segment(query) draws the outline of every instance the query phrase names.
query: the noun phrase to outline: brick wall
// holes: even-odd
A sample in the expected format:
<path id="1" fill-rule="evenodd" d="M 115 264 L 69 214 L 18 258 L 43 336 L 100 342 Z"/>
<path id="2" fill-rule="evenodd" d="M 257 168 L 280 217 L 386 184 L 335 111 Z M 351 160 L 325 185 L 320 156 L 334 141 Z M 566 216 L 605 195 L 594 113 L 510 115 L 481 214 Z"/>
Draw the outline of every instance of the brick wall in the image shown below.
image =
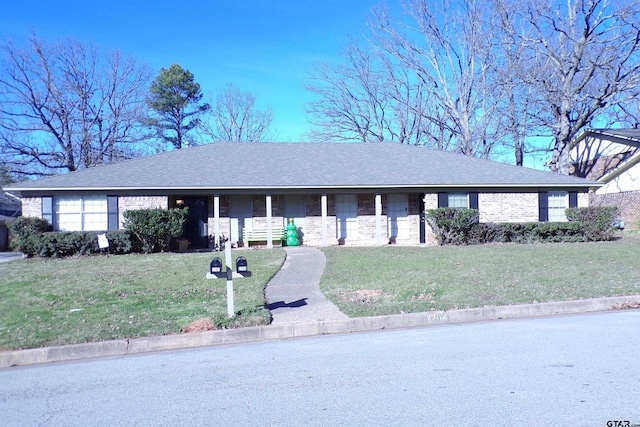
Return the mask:
<path id="1" fill-rule="evenodd" d="M 640 229 L 640 191 L 633 191 L 631 192 L 612 193 L 599 195 L 593 195 L 592 204 L 594 206 L 618 206 L 620 216 L 624 219 L 626 229 Z"/>
<path id="2" fill-rule="evenodd" d="M 266 196 L 262 195 L 252 196 L 253 208 L 253 218 L 252 223 L 254 228 L 267 228 L 266 203 Z M 271 197 L 272 218 L 271 219 L 272 227 L 284 227 L 284 222 L 283 212 L 284 204 L 284 197 L 276 195 Z"/>
<path id="3" fill-rule="evenodd" d="M 42 201 L 41 197 L 25 197 L 21 199 L 22 205 L 22 215 L 26 217 L 42 217 Z"/>
<path id="4" fill-rule="evenodd" d="M 478 196 L 478 204 L 480 216 L 480 222 L 537 222 L 539 218 L 538 192 L 530 193 L 480 193 Z"/>
<path id="5" fill-rule="evenodd" d="M 152 209 L 157 208 L 168 209 L 168 196 L 148 196 L 143 195 L 139 196 L 119 196 L 118 199 L 119 222 L 119 226 L 121 229 L 124 222 L 124 212 L 128 210 L 143 209 Z"/>
<path id="6" fill-rule="evenodd" d="M 306 217 L 305 221 L 306 225 L 305 229 L 304 242 L 305 245 L 318 246 L 322 245 L 322 212 L 321 195 L 308 195 L 306 199 Z M 326 228 L 327 244 L 337 244 L 336 235 L 335 199 L 333 195 L 327 195 L 327 209 Z"/>

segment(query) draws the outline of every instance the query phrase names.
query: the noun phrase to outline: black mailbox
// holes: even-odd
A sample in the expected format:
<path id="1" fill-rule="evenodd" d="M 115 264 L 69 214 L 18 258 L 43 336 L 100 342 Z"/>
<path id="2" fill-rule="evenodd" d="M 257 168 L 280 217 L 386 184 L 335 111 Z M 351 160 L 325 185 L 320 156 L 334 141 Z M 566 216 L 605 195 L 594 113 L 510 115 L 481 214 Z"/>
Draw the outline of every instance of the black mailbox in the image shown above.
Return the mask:
<path id="1" fill-rule="evenodd" d="M 236 271 L 239 273 L 244 273 L 248 272 L 248 266 L 246 258 L 242 256 L 241 256 L 236 259 Z"/>
<path id="2" fill-rule="evenodd" d="M 218 257 L 214 257 L 216 258 L 213 258 L 210 264 L 210 273 L 213 274 L 222 272 L 222 262 L 220 258 Z"/>

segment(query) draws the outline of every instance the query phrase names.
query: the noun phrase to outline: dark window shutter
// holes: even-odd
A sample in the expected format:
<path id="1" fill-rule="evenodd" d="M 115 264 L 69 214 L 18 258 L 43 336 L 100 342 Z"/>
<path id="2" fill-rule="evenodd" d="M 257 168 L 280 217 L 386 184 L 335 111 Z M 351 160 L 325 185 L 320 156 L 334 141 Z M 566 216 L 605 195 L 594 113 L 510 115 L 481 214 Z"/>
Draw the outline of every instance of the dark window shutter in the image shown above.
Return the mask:
<path id="1" fill-rule="evenodd" d="M 42 210 L 42 218 L 45 219 L 52 225 L 54 224 L 53 215 L 54 217 L 53 204 L 53 197 L 47 196 L 48 197 L 43 197 L 41 198 Z"/>
<path id="2" fill-rule="evenodd" d="M 448 196 L 446 192 L 439 192 L 438 195 L 438 208 L 444 208 L 448 207 Z"/>
<path id="3" fill-rule="evenodd" d="M 468 194 L 469 204 L 469 208 L 472 209 L 478 209 L 478 193 L 476 192 L 471 192 Z"/>
<path id="4" fill-rule="evenodd" d="M 578 205 L 578 193 L 574 191 L 570 191 L 572 192 L 569 192 L 569 208 L 576 208 Z"/>
<path id="5" fill-rule="evenodd" d="M 539 221 L 542 222 L 547 222 L 549 217 L 548 216 L 548 193 L 546 192 L 539 192 Z"/>
<path id="6" fill-rule="evenodd" d="M 107 196 L 108 220 L 108 230 L 114 230 L 119 228 L 118 205 L 118 196 Z"/>

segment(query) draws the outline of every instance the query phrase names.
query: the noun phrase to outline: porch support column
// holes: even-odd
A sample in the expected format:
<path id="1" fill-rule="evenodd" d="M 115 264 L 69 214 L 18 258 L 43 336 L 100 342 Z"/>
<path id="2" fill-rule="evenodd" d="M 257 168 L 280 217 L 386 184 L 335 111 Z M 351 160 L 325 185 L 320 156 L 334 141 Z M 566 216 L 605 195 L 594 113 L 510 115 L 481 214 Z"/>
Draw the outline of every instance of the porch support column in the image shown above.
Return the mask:
<path id="1" fill-rule="evenodd" d="M 424 236 L 423 236 L 425 244 L 426 245 L 428 246 L 429 242 L 427 238 L 428 236 L 428 230 L 429 226 L 426 220 L 426 210 L 432 208 L 428 205 L 427 201 L 426 192 L 423 199 L 423 209 L 424 229 Z"/>
<path id="2" fill-rule="evenodd" d="M 382 207 L 381 194 L 377 193 L 375 196 L 375 211 L 376 233 L 376 246 L 382 246 Z"/>
<path id="3" fill-rule="evenodd" d="M 322 246 L 324 247 L 328 246 L 327 225 L 328 220 L 327 217 L 328 212 L 327 205 L 327 195 L 322 193 L 321 198 L 321 216 L 322 238 Z"/>
<path id="4" fill-rule="evenodd" d="M 216 194 L 213 198 L 213 204 L 214 226 L 214 246 L 220 242 L 220 197 Z"/>
<path id="5" fill-rule="evenodd" d="M 272 218 L 272 199 L 270 194 L 266 194 L 266 209 L 267 231 L 267 248 L 272 250 L 273 246 L 273 241 Z"/>

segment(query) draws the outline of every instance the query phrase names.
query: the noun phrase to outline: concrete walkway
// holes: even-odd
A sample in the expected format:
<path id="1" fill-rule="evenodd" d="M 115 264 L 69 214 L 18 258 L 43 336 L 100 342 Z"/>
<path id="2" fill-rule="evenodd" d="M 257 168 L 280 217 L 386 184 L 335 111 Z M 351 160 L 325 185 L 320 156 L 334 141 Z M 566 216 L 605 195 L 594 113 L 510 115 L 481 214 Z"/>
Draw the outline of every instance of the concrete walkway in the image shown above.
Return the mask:
<path id="1" fill-rule="evenodd" d="M 21 259 L 24 257 L 22 253 L 18 252 L 0 252 L 0 262 L 6 262 L 14 260 Z"/>
<path id="2" fill-rule="evenodd" d="M 287 257 L 281 269 L 266 286 L 265 295 L 272 318 L 272 324 L 276 325 L 280 324 L 343 320 L 349 318 L 333 304 L 326 297 L 320 290 L 319 285 L 326 261 L 324 254 L 318 249 L 310 247 L 298 246 L 300 247 L 285 247 Z"/>

